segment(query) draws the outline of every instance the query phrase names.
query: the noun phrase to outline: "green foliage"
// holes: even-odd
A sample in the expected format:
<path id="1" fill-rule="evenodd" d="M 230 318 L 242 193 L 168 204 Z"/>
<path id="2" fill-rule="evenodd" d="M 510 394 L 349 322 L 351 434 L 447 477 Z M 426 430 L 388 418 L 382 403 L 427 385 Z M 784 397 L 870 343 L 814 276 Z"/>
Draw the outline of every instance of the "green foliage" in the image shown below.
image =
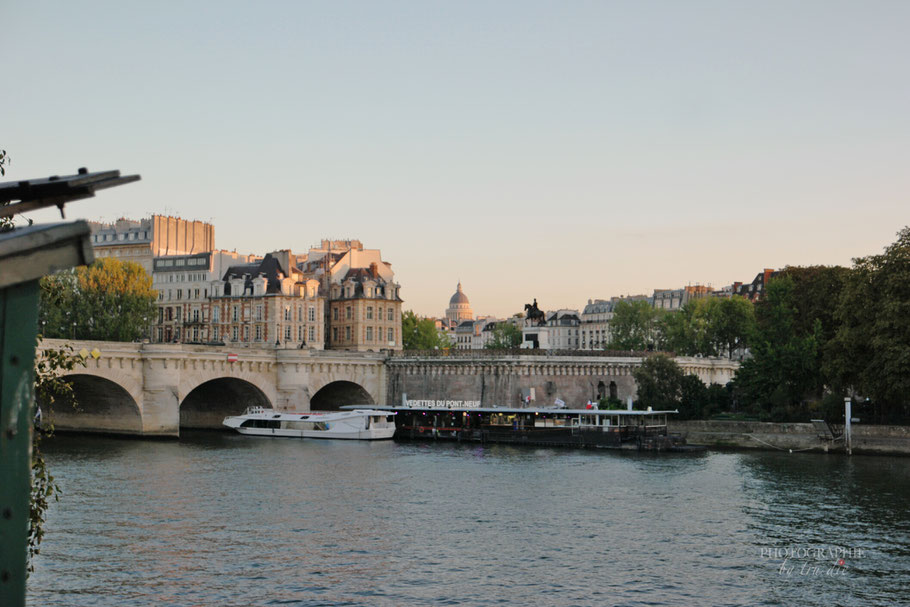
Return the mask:
<path id="1" fill-rule="evenodd" d="M 642 300 L 629 302 L 623 299 L 615 305 L 610 323 L 611 342 L 608 346 L 610 349 L 643 351 L 654 347 L 657 321 L 662 315 L 660 311 L 653 309 L 649 302 Z"/>
<path id="2" fill-rule="evenodd" d="M 746 347 L 755 331 L 755 320 L 753 306 L 749 300 L 739 296 L 728 298 L 701 298 L 690 301 L 677 312 L 666 314 L 658 323 L 661 348 L 683 355 L 719 356 L 724 355 L 731 357 L 736 350 Z"/>
<path id="3" fill-rule="evenodd" d="M 598 402 L 598 409 L 604 410 L 608 410 L 625 409 L 625 406 L 621 400 L 615 397 L 602 397 Z"/>
<path id="4" fill-rule="evenodd" d="M 53 423 L 44 418 L 32 434 L 31 487 L 27 553 L 28 563 L 27 573 L 34 571 L 34 559 L 40 552 L 40 545 L 44 535 L 44 526 L 47 510 L 51 501 L 59 501 L 61 490 L 54 477 L 49 470 L 40 448 L 41 438 L 53 434 Z M 65 381 L 60 375 L 86 363 L 81 355 L 73 353 L 70 345 L 60 350 L 50 349 L 40 352 L 36 360 L 35 389 L 36 402 L 40 405 L 44 405 L 46 414 L 50 404 L 76 406 L 71 384 Z"/>
<path id="5" fill-rule="evenodd" d="M 131 341 L 144 337 L 150 324 L 156 320 L 155 292 L 151 287 L 151 278 L 139 264 L 104 257 L 89 266 L 82 266 L 72 271 L 64 271 L 41 279 L 41 294 L 39 314 L 43 336 L 48 337 L 116 341 Z"/>
<path id="6" fill-rule="evenodd" d="M 826 350 L 825 368 L 838 388 L 847 392 L 855 392 L 873 400 L 876 418 L 910 415 L 910 332 L 910 227 L 906 227 L 898 233 L 898 239 L 884 250 L 884 254 L 855 259 L 853 269 L 845 280 L 842 295 L 835 315 L 838 327 Z"/>
<path id="7" fill-rule="evenodd" d="M 638 386 L 638 405 L 643 408 L 650 407 L 656 410 L 679 410 L 679 419 L 702 419 L 719 411 L 727 410 L 731 404 L 730 392 L 727 388 L 714 384 L 707 387 L 697 375 L 684 373 L 674 360 L 664 355 L 655 355 L 647 358 L 633 373 Z"/>
<path id="8" fill-rule="evenodd" d="M 520 347 L 522 340 L 522 330 L 517 326 L 508 322 L 500 322 L 494 327 L 492 340 L 485 345 L 485 349 L 496 349 L 500 350 L 507 349 L 512 349 Z"/>
<path id="9" fill-rule="evenodd" d="M 752 348 L 752 357 L 743 362 L 735 378 L 737 392 L 748 409 L 775 421 L 786 421 L 798 417 L 801 404 L 817 388 L 819 369 L 819 344 L 821 333 L 821 325 L 817 318 L 809 332 L 799 331 L 795 280 L 790 276 L 784 275 L 770 280 L 765 287 L 764 297 L 756 306 L 757 331 Z"/>
<path id="10" fill-rule="evenodd" d="M 402 326 L 403 348 L 407 350 L 425 350 L 446 349 L 452 347 L 452 343 L 448 336 L 440 333 L 437 329 L 435 323 L 432 319 L 418 317 L 412 310 L 407 310 L 402 315 Z"/>
<path id="11" fill-rule="evenodd" d="M 649 406 L 655 409 L 675 409 L 679 404 L 682 394 L 682 381 L 685 374 L 673 359 L 665 355 L 648 356 L 632 373 L 638 386 L 638 406 L 645 408 Z"/>

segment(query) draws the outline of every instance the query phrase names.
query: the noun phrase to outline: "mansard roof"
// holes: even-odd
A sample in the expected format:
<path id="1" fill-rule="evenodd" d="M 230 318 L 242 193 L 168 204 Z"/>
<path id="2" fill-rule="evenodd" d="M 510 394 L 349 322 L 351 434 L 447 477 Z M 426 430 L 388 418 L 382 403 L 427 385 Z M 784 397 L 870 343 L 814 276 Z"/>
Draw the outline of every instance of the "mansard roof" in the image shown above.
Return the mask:
<path id="1" fill-rule="evenodd" d="M 269 253 L 258 263 L 230 266 L 224 275 L 223 279 L 226 283 L 232 279 L 244 279 L 244 290 L 252 287 L 252 280 L 263 274 L 267 281 L 266 294 L 281 293 L 281 286 L 278 274 L 286 275 L 278 260 Z"/>

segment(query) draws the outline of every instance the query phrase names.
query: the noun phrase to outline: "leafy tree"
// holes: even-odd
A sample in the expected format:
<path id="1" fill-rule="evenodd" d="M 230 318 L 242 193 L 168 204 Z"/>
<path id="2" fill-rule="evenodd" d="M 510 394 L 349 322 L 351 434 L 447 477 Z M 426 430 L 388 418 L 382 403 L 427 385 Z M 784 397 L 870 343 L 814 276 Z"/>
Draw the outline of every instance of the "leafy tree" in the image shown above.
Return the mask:
<path id="1" fill-rule="evenodd" d="M 685 373 L 672 358 L 662 354 L 648 357 L 633 373 L 638 386 L 638 404 L 642 407 L 651 407 L 656 410 L 678 410 L 680 419 L 694 419 L 701 418 L 707 413 L 711 412 L 711 408 L 706 408 L 709 393 L 724 389 L 718 386 L 707 387 L 697 375 Z"/>
<path id="2" fill-rule="evenodd" d="M 156 292 L 151 288 L 152 280 L 141 266 L 133 262 L 124 262 L 110 258 L 104 258 L 95 261 L 91 266 L 82 266 L 72 271 L 66 271 L 42 278 L 39 316 L 44 336 L 48 337 L 119 341 L 131 341 L 143 337 L 156 315 Z"/>
<path id="3" fill-rule="evenodd" d="M 731 357 L 735 351 L 746 346 L 755 328 L 753 305 L 749 300 L 739 296 L 728 298 L 701 298 L 690 301 L 677 312 L 667 314 L 658 321 L 661 348 L 685 355 L 719 356 L 723 354 Z"/>
<path id="4" fill-rule="evenodd" d="M 835 317 L 838 322 L 837 330 L 826 351 L 826 369 L 839 388 L 857 392 L 873 401 L 877 418 L 906 416 L 910 399 L 910 322 L 910 227 L 906 227 L 897 234 L 897 240 L 886 248 L 883 254 L 854 259 L 853 271 L 847 275 Z"/>
<path id="5" fill-rule="evenodd" d="M 770 280 L 766 286 L 763 298 L 756 306 L 757 332 L 751 348 L 752 357 L 743 362 L 735 378 L 736 389 L 743 402 L 766 419 L 785 421 L 799 418 L 802 401 L 813 393 L 818 381 L 821 325 L 817 318 L 809 333 L 799 332 L 795 282 L 792 277 L 784 275 Z"/>
<path id="6" fill-rule="evenodd" d="M 655 409 L 674 409 L 678 406 L 682 393 L 682 381 L 685 374 L 673 359 L 665 355 L 648 356 L 632 373 L 638 387 L 638 404 L 642 407 L 651 407 Z"/>
<path id="7" fill-rule="evenodd" d="M 607 347 L 620 350 L 635 350 L 642 351 L 654 346 L 654 339 L 657 321 L 661 314 L 658 310 L 653 309 L 648 301 L 642 300 L 629 302 L 622 299 L 615 305 L 610 323 L 611 342 Z"/>
<path id="8" fill-rule="evenodd" d="M 407 350 L 423 350 L 446 349 L 451 347 L 452 343 L 448 336 L 440 333 L 437 329 L 435 323 L 432 319 L 418 317 L 412 310 L 407 310 L 402 315 L 402 326 L 403 348 Z"/>
<path id="9" fill-rule="evenodd" d="M 521 345 L 522 339 L 522 330 L 517 326 L 508 322 L 500 322 L 494 327 L 492 340 L 485 345 L 485 349 L 512 349 L 517 348 Z"/>

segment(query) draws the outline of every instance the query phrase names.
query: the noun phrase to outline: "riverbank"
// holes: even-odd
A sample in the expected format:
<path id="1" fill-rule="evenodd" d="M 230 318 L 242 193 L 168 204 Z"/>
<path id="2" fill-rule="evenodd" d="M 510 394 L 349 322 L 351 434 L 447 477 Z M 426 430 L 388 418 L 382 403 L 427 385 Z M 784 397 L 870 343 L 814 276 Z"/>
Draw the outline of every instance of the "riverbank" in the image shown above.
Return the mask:
<path id="1" fill-rule="evenodd" d="M 810 423 L 780 423 L 737 421 L 686 420 L 672 420 L 668 422 L 669 433 L 684 435 L 688 443 L 717 448 L 739 448 L 771 450 L 834 452 L 844 453 L 843 441 L 830 442 L 820 439 L 814 426 Z M 855 424 L 852 428 L 852 449 L 854 454 L 899 455 L 910 456 L 910 426 L 864 425 Z"/>

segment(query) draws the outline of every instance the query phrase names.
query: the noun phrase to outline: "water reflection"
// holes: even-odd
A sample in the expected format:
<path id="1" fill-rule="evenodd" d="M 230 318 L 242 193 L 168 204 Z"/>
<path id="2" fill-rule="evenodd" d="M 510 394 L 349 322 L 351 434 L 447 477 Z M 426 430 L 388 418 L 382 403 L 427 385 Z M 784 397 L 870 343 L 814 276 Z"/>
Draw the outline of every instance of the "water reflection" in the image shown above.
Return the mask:
<path id="1" fill-rule="evenodd" d="M 51 511 L 45 545 L 30 584 L 30 605 L 126 604 L 233 605 L 286 603 L 299 605 L 502 604 L 586 605 L 591 604 L 891 604 L 910 601 L 910 578 L 904 569 L 909 549 L 906 503 L 910 462 L 904 459 L 752 453 L 710 453 L 692 456 L 667 456 L 465 444 L 308 442 L 201 433 L 177 442 L 128 441 L 85 437 L 59 437 L 47 444 L 48 459 L 66 494 Z M 864 548 L 869 555 L 850 561 L 848 574 L 837 578 L 779 573 L 781 560 L 763 556 L 762 550 L 781 545 L 816 545 L 820 543 Z"/>

